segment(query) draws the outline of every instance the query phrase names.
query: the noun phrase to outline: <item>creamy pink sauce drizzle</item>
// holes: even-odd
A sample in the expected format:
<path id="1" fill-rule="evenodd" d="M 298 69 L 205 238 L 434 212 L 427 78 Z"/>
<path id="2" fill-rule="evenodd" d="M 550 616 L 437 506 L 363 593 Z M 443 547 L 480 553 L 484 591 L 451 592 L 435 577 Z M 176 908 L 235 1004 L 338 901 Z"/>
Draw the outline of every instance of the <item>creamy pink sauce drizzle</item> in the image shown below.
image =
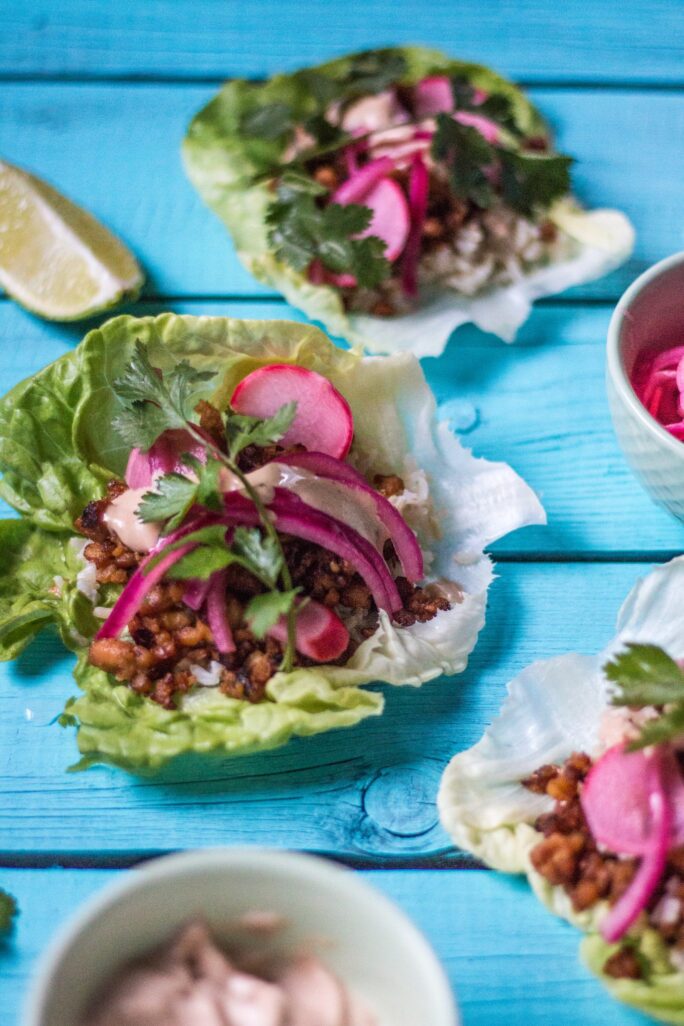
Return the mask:
<path id="1" fill-rule="evenodd" d="M 342 520 L 357 531 L 380 551 L 388 537 L 386 530 L 379 520 L 372 499 L 359 490 L 352 490 L 340 483 L 319 477 L 304 470 L 275 462 L 271 462 L 246 475 L 251 484 L 258 492 L 263 502 L 267 504 L 272 500 L 275 487 L 281 487 L 290 490 L 315 509 Z M 149 488 L 128 489 L 107 506 L 103 519 L 125 546 L 137 552 L 148 552 L 159 540 L 161 524 L 145 523 L 135 514 L 145 492 L 150 492 Z M 224 491 L 245 491 L 241 481 L 226 469 L 221 472 L 221 486 Z"/>
<path id="2" fill-rule="evenodd" d="M 130 965 L 103 991 L 79 1026 L 378 1026 L 378 1020 L 362 1002 L 315 956 L 308 954 L 273 963 L 263 962 L 257 971 L 236 966 L 213 941 L 205 924 L 195 921 L 187 925 L 177 937 L 153 954 Z"/>

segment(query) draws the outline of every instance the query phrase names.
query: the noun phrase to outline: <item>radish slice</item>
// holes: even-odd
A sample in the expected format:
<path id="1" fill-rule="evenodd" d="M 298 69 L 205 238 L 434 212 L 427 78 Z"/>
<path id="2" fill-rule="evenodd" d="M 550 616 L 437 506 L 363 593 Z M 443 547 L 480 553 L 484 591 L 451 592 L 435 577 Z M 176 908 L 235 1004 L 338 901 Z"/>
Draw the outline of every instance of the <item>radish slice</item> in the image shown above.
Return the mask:
<path id="1" fill-rule="evenodd" d="M 373 214 L 369 225 L 358 237 L 378 236 L 386 244 L 385 258 L 393 262 L 401 253 L 406 243 L 410 228 L 409 208 L 403 191 L 397 182 L 388 178 L 380 181 L 365 197 L 364 204 L 372 210 Z"/>
<path id="2" fill-rule="evenodd" d="M 393 543 L 396 553 L 407 579 L 414 583 L 420 580 L 424 574 L 423 555 L 415 535 L 399 512 L 384 496 L 369 485 L 361 474 L 345 463 L 323 453 L 311 452 L 285 454 L 276 458 L 277 462 L 301 468 L 319 476 L 344 484 L 369 496 L 375 505 L 378 518 L 387 530 Z"/>
<path id="3" fill-rule="evenodd" d="M 429 191 L 429 174 L 426 164 L 420 156 L 415 156 L 412 163 L 409 181 L 409 197 L 411 228 L 402 263 L 402 288 L 408 296 L 415 297 L 418 289 L 418 279 L 417 272 L 421 249 L 423 228 L 427 211 Z"/>
<path id="4" fill-rule="evenodd" d="M 601 924 L 601 934 L 607 942 L 612 943 L 618 940 L 626 933 L 646 907 L 661 878 L 666 866 L 671 827 L 671 811 L 667 797 L 662 786 L 654 788 L 649 798 L 649 809 L 651 824 L 650 848 L 645 852 L 637 873 L 628 889 L 611 909 Z"/>
<path id="5" fill-rule="evenodd" d="M 296 618 L 296 637 L 295 644 L 298 652 L 318 662 L 330 662 L 340 657 L 347 649 L 349 642 L 349 634 L 341 619 L 330 609 L 318 602 L 309 599 L 298 612 Z M 267 633 L 283 644 L 287 642 L 287 617 L 281 616 L 279 620 Z"/>
<path id="6" fill-rule="evenodd" d="M 592 834 L 597 841 L 616 853 L 630 855 L 641 855 L 649 848 L 651 832 L 649 799 L 653 786 L 653 756 L 646 754 L 644 750 L 628 752 L 622 743 L 607 750 L 591 769 L 585 781 L 581 794 L 581 806 Z"/>
<path id="7" fill-rule="evenodd" d="M 422 80 L 415 86 L 413 95 L 414 101 L 414 113 L 417 118 L 433 116 L 439 113 L 446 113 L 454 110 L 454 100 L 450 79 L 446 76 L 430 76 Z"/>
<path id="8" fill-rule="evenodd" d="M 403 606 L 394 581 L 383 559 L 371 543 L 356 531 L 340 521 L 309 506 L 296 496 L 282 488 L 276 488 L 273 501 L 268 506 L 275 519 L 275 526 L 280 532 L 290 534 L 326 548 L 352 564 L 367 584 L 378 608 L 394 613 Z M 225 511 L 224 522 L 231 524 L 244 524 L 257 527 L 261 521 L 253 504 L 238 492 L 228 492 L 225 497 Z"/>
<path id="9" fill-rule="evenodd" d="M 137 447 L 131 451 L 125 473 L 125 481 L 130 488 L 140 488 L 150 486 L 155 476 L 175 472 L 188 474 L 191 470 L 182 464 L 180 458 L 182 454 L 189 453 L 204 463 L 207 457 L 205 448 L 183 429 L 166 430 L 145 454 Z"/>
<path id="10" fill-rule="evenodd" d="M 232 396 L 231 405 L 236 412 L 263 418 L 270 417 L 287 402 L 297 402 L 296 414 L 292 424 L 281 440 L 285 447 L 300 444 L 308 448 L 322 451 L 339 458 L 345 458 L 353 439 L 353 419 L 350 407 L 344 398 L 324 376 L 302 367 L 286 364 L 271 364 L 255 370 L 239 383 Z"/>
<path id="11" fill-rule="evenodd" d="M 236 649 L 227 613 L 226 591 L 227 587 L 227 570 L 220 570 L 211 575 L 207 598 L 207 618 L 217 649 L 223 655 L 233 653 Z"/>
<path id="12" fill-rule="evenodd" d="M 354 203 L 365 203 L 365 199 L 368 194 L 380 180 L 386 177 L 394 168 L 393 161 L 388 157 L 383 157 L 369 162 L 361 169 L 352 175 L 332 194 L 331 202 L 346 205 Z"/>

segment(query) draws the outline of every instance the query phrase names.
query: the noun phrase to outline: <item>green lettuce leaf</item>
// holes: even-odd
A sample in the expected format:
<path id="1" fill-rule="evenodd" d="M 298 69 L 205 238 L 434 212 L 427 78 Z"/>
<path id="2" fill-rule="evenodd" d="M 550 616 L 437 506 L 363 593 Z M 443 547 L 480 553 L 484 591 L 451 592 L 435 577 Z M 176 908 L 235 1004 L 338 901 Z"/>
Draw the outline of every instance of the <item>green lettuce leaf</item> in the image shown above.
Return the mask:
<path id="1" fill-rule="evenodd" d="M 77 578 L 84 565 L 78 554 L 79 546 L 73 546 L 69 537 L 60 537 L 33 526 L 29 521 L 1 520 L 0 525 L 0 661 L 14 659 L 40 630 L 55 625 L 68 647 L 77 648 L 94 632 L 96 622 L 92 614 L 92 603 L 78 585 Z"/>
<path id="2" fill-rule="evenodd" d="M 256 278 L 279 291 L 287 301 L 324 325 L 330 333 L 378 353 L 409 351 L 419 356 L 439 356 L 455 328 L 470 321 L 510 342 L 529 315 L 534 300 L 602 276 L 621 264 L 633 250 L 634 234 L 630 223 L 620 212 L 609 210 L 585 212 L 569 199 L 559 202 L 551 213 L 561 235 L 557 259 L 527 272 L 514 284 L 489 288 L 471 298 L 448 288 L 436 288 L 422 297 L 419 307 L 408 314 L 387 318 L 345 312 L 340 292 L 331 285 L 313 285 L 305 275 L 275 257 L 268 239 L 267 211 L 274 197 L 263 177 L 282 159 L 289 139 L 282 133 L 271 139 L 249 135 L 250 117 L 263 106 L 273 115 L 277 107 L 288 107 L 292 121 L 303 122 L 319 112 L 320 104 L 345 96 L 344 79 L 360 55 L 352 54 L 302 72 L 275 76 L 262 84 L 233 79 L 192 121 L 182 147 L 187 174 L 203 198 L 229 229 L 239 258 Z M 473 86 L 505 100 L 515 127 L 522 135 L 547 134 L 549 129 L 541 115 L 518 87 L 484 66 L 451 59 L 438 51 L 416 46 L 392 48 L 384 52 L 386 58 L 400 57 L 406 69 L 401 84 L 410 85 L 429 75 L 446 74 L 463 78 Z M 329 87 L 320 91 L 322 81 Z"/>
<path id="3" fill-rule="evenodd" d="M 42 529 L 43 511 L 38 493 L 20 499 L 24 522 L 13 521 L 25 546 L 7 566 L 7 658 L 42 625 L 55 622 L 69 644 L 81 652 L 76 678 L 84 693 L 70 704 L 66 720 L 79 723 L 78 745 L 86 761 L 106 760 L 132 768 L 153 767 L 183 752 L 219 751 L 235 754 L 279 745 L 295 734 L 302 735 L 351 724 L 382 711 L 382 698 L 361 688 L 373 681 L 417 685 L 441 674 L 462 671 L 482 627 L 492 567 L 483 549 L 499 536 L 526 523 L 543 523 L 544 513 L 536 497 L 509 467 L 474 458 L 437 418 L 435 402 L 416 359 L 407 354 L 380 359 L 338 349 L 315 327 L 282 321 L 250 321 L 166 314 L 153 318 L 118 317 L 89 333 L 79 347 L 0 401 L 0 421 L 9 404 L 19 424 L 32 423 L 38 476 L 48 477 L 54 459 L 88 469 L 90 485 L 75 473 L 63 485 L 64 522 L 68 527 L 87 501 L 102 495 L 104 480 L 124 472 L 129 452 L 110 427 L 120 408 L 109 384 L 126 370 L 138 341 L 148 349 L 152 365 L 165 368 L 181 360 L 215 375 L 214 404 L 225 409 L 239 380 L 258 367 L 271 362 L 293 362 L 324 374 L 348 400 L 356 423 L 351 459 L 371 480 L 374 473 L 400 472 L 409 483 L 420 467 L 439 518 L 439 532 L 418 499 L 404 511 L 424 547 L 432 552 L 431 579 L 439 579 L 453 597 L 452 608 L 427 623 L 399 629 L 382 613 L 376 634 L 362 643 L 346 665 L 308 668 L 274 676 L 268 687 L 268 701 L 255 706 L 198 686 L 172 713 L 87 665 L 83 648 L 97 628 L 82 561 L 67 532 L 49 533 Z M 70 396 L 57 388 L 67 372 L 79 383 Z M 64 448 L 54 453 L 48 435 L 59 430 L 64 438 Z M 15 466 L 0 454 L 0 465 L 10 477 Z M 115 596 L 99 594 L 94 604 L 110 605 Z M 57 593 L 52 587 L 56 576 L 62 581 Z M 53 396 L 52 411 L 47 411 L 47 396 Z"/>
<path id="4" fill-rule="evenodd" d="M 597 931 L 606 910 L 605 902 L 577 914 L 563 888 L 550 885 L 531 865 L 528 854 L 542 836 L 533 828 L 536 818 L 553 807 L 552 799 L 525 789 L 521 781 L 545 764 L 562 762 L 574 751 L 584 751 L 595 757 L 604 749 L 600 736 L 601 718 L 610 704 L 611 687 L 602 670 L 606 662 L 629 643 L 658 644 L 676 659 L 684 656 L 684 619 L 681 615 L 681 601 L 684 590 L 684 556 L 654 570 L 633 588 L 619 612 L 616 634 L 604 650 L 592 657 L 572 653 L 532 664 L 509 684 L 507 697 L 498 716 L 474 747 L 454 757 L 444 773 L 437 798 L 442 822 L 456 844 L 500 871 L 526 874 L 534 892 L 547 908 L 589 934 L 582 946 L 583 956 L 615 996 L 666 1022 L 684 1023 L 684 973 L 676 970 L 654 931 L 634 928 L 624 943 L 638 946 L 646 973 L 644 981 L 614 980 L 602 972 L 605 960 L 618 947 L 606 945 Z"/>

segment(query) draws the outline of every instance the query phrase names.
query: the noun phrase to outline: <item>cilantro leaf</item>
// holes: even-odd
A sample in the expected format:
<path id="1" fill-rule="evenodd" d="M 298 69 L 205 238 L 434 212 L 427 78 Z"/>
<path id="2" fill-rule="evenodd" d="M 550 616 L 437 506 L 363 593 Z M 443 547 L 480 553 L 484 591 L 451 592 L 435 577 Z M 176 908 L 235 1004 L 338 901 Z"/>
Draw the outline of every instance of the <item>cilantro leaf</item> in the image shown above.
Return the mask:
<path id="1" fill-rule="evenodd" d="M 186 554 L 168 570 L 168 577 L 178 580 L 196 579 L 207 580 L 214 572 L 222 570 L 236 561 L 224 541 L 223 545 L 201 545 Z"/>
<path id="2" fill-rule="evenodd" d="M 297 595 L 301 589 L 295 588 L 288 591 L 271 591 L 256 596 L 250 600 L 245 611 L 245 618 L 250 628 L 257 638 L 263 638 L 266 633 L 278 620 L 280 616 L 285 615 L 292 609 Z"/>
<path id="3" fill-rule="evenodd" d="M 383 48 L 354 54 L 350 59 L 348 69 L 343 79 L 344 93 L 348 97 L 379 93 L 395 84 L 406 76 L 408 68 L 405 57 L 391 48 Z"/>
<path id="4" fill-rule="evenodd" d="M 604 667 L 604 672 L 607 679 L 618 685 L 620 690 L 613 699 L 613 704 L 639 707 L 666 704 L 674 702 L 684 702 L 684 673 L 673 659 L 661 647 L 644 644 L 629 644 L 626 651 L 619 654 Z"/>
<path id="5" fill-rule="evenodd" d="M 302 272 L 315 260 L 320 260 L 325 267 L 335 273 L 348 273 L 353 275 L 361 286 L 374 287 L 390 273 L 390 265 L 384 255 L 386 245 L 380 238 L 371 236 L 360 239 L 355 237 L 367 228 L 373 215 L 371 209 L 356 204 L 344 205 L 331 203 L 319 208 L 314 198 L 323 187 L 317 186 L 316 192 L 294 185 L 291 173 L 283 188 L 279 184 L 277 200 L 268 209 L 269 239 L 277 257 Z"/>
<path id="6" fill-rule="evenodd" d="M 123 408 L 114 420 L 113 426 L 124 442 L 148 450 L 164 430 L 185 427 L 190 419 L 194 406 L 203 390 L 201 386 L 214 377 L 214 373 L 209 371 L 199 371 L 184 361 L 178 364 L 164 376 L 151 364 L 145 347 L 138 338 L 125 373 L 113 383 L 113 390 L 122 403 Z"/>
<path id="7" fill-rule="evenodd" d="M 626 650 L 613 658 L 604 668 L 605 677 L 618 687 L 611 700 L 614 705 L 641 708 L 648 706 L 667 707 L 657 718 L 648 720 L 642 727 L 638 738 L 630 744 L 630 751 L 654 744 L 662 744 L 684 735 L 684 670 L 661 648 L 655 645 L 631 643 L 627 645 Z"/>
<path id="8" fill-rule="evenodd" d="M 447 114 L 438 114 L 437 119 L 437 129 L 433 138 L 431 150 L 434 158 L 446 165 L 449 175 L 451 187 L 455 196 L 464 200 L 470 200 L 485 209 L 492 205 L 495 198 L 494 188 L 485 174 L 485 169 L 494 163 L 497 155 L 496 149 L 484 139 L 480 132 L 470 126 L 460 124 Z"/>
<path id="9" fill-rule="evenodd" d="M 272 417 L 266 418 L 260 418 L 229 412 L 226 417 L 226 434 L 229 451 L 229 459 L 234 460 L 241 451 L 249 445 L 264 446 L 271 444 L 280 440 L 290 427 L 295 417 L 297 404 L 294 400 L 281 406 Z"/>
<path id="10" fill-rule="evenodd" d="M 502 190 L 504 199 L 516 210 L 525 215 L 531 215 L 536 208 L 545 208 L 551 205 L 553 201 L 568 193 L 570 189 L 570 169 L 573 159 L 564 155 L 536 152 L 518 152 L 502 149 L 500 153 L 502 168 Z"/>
<path id="11" fill-rule="evenodd" d="M 0 935 L 6 934 L 11 930 L 15 918 L 18 913 L 18 907 L 15 898 L 3 889 L 0 888 Z"/>
<path id="12" fill-rule="evenodd" d="M 136 511 L 136 515 L 145 522 L 158 522 L 167 521 L 167 531 L 172 531 L 181 524 L 197 497 L 198 487 L 197 483 L 179 473 L 169 473 L 158 479 L 154 489 L 145 493 Z"/>
<path id="13" fill-rule="evenodd" d="M 282 553 L 275 544 L 272 538 L 262 536 L 261 532 L 256 528 L 240 527 L 235 528 L 232 544 L 232 549 L 235 555 L 240 559 L 243 566 L 251 568 L 252 572 L 268 583 L 274 589 L 282 567 Z"/>

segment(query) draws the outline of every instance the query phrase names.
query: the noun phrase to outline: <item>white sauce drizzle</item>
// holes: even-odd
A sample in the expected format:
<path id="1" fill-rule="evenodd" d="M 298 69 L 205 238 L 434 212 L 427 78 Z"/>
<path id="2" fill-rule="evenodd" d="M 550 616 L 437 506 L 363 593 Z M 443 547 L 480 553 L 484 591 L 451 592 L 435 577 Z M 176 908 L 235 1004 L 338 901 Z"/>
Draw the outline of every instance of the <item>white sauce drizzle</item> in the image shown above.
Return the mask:
<path id="1" fill-rule="evenodd" d="M 144 495 L 151 490 L 150 486 L 136 489 L 129 488 L 114 499 L 107 507 L 102 518 L 106 524 L 118 537 L 123 544 L 133 551 L 144 553 L 150 551 L 158 541 L 161 531 L 161 524 L 152 522 L 145 523 L 136 515 L 136 511 Z"/>

